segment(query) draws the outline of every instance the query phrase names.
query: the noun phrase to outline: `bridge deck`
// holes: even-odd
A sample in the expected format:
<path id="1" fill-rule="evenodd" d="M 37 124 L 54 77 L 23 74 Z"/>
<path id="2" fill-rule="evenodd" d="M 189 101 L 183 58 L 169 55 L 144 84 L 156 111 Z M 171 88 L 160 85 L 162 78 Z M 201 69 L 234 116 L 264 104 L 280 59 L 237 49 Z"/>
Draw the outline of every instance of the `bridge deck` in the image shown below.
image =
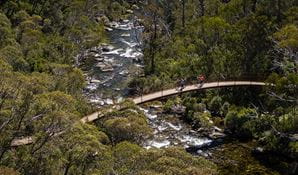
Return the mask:
<path id="1" fill-rule="evenodd" d="M 174 88 L 161 91 L 141 96 L 142 97 L 137 97 L 133 99 L 134 103 L 137 105 L 147 102 L 159 99 L 165 97 L 179 94 L 180 93 L 184 93 L 199 90 L 215 88 L 221 87 L 242 86 L 263 86 L 267 85 L 263 82 L 245 81 L 226 81 L 224 82 L 215 82 L 205 83 L 201 86 L 195 85 L 189 85 L 184 88 L 183 91 L 178 91 Z M 14 146 L 18 146 L 23 145 L 30 144 L 34 142 L 34 139 L 31 137 L 24 137 L 26 138 L 17 139 L 13 140 L 12 144 L 10 145 Z M 98 111 L 84 117 L 80 120 L 83 123 L 91 122 L 96 120 L 100 117 L 102 113 Z"/>
<path id="2" fill-rule="evenodd" d="M 207 89 L 215 88 L 220 87 L 242 86 L 262 86 L 267 85 L 263 82 L 245 81 L 227 81 L 225 82 L 215 82 L 205 83 L 201 86 L 195 85 L 189 85 L 184 88 L 183 91 L 178 91 L 175 89 L 169 89 L 153 93 L 141 96 L 133 99 L 134 103 L 138 105 L 139 104 L 155 100 L 165 97 L 175 95 L 180 93 L 184 93 L 192 91 Z"/>

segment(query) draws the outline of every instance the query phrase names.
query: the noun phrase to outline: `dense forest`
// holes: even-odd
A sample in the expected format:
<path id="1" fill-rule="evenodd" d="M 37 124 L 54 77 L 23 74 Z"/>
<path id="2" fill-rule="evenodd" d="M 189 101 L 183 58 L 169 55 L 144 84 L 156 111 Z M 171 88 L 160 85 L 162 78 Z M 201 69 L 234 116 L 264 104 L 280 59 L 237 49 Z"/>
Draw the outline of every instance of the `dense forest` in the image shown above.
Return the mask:
<path id="1" fill-rule="evenodd" d="M 298 170 L 298 0 L 111 0 L 0 0 L 0 175 L 83 174 L 124 175 L 157 175 L 250 174 L 296 174 Z M 142 45 L 144 72 L 129 81 L 130 96 L 134 96 L 176 86 L 177 79 L 185 78 L 188 83 L 195 82 L 198 75 L 202 74 L 206 76 L 206 81 L 245 80 L 253 80 L 267 82 L 267 87 L 239 87 L 207 90 L 180 95 L 151 103 L 161 105 L 162 113 L 173 113 L 173 106 L 184 106 L 181 120 L 190 124 L 196 132 L 200 128 L 207 130 L 215 126 L 222 128 L 233 141 L 254 142 L 253 148 L 265 156 L 270 155 L 275 157 L 267 161 L 272 167 L 266 165 L 250 166 L 244 163 L 231 167 L 225 166 L 224 158 L 221 162 L 188 153 L 183 147 L 153 148 L 147 149 L 142 146 L 145 139 L 151 137 L 154 133 L 143 111 L 128 99 L 119 104 L 121 110 L 104 108 L 105 116 L 93 123 L 81 123 L 79 119 L 99 109 L 87 100 L 83 90 L 86 85 L 86 78 L 78 63 L 85 59 L 82 53 L 91 48 L 109 42 L 107 21 L 120 21 L 137 17 L 139 22 L 144 28 L 142 35 Z M 13 141 L 29 136 L 35 139 L 32 144 L 15 146 Z"/>

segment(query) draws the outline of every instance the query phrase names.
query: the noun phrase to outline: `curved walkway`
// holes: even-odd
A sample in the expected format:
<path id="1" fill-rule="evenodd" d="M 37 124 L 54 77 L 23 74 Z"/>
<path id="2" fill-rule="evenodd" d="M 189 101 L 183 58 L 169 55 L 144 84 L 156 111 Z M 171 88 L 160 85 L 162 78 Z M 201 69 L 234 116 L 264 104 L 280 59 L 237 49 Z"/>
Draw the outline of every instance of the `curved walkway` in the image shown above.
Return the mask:
<path id="1" fill-rule="evenodd" d="M 240 86 L 264 86 L 267 84 L 263 82 L 247 81 L 224 81 L 222 82 L 213 82 L 205 83 L 201 86 L 196 85 L 198 84 L 193 85 L 189 85 L 184 88 L 183 91 L 178 91 L 174 88 L 175 89 L 171 89 L 163 90 L 158 92 L 152 93 L 135 98 L 133 100 L 136 105 L 140 104 L 155 100 L 165 97 L 175 95 L 192 91 L 200 90 L 204 89 L 219 88 L 225 87 Z"/>
<path id="2" fill-rule="evenodd" d="M 148 95 L 143 95 L 140 97 L 133 98 L 133 102 L 137 105 L 155 100 L 170 96 L 188 92 L 199 90 L 215 88 L 229 87 L 238 86 L 264 86 L 267 84 L 263 82 L 249 81 L 224 81 L 222 82 L 214 82 L 204 83 L 203 85 L 199 86 L 197 84 L 193 85 L 189 85 L 184 88 L 183 91 L 177 91 L 175 88 L 171 89 L 164 90 L 153 93 L 147 94 Z M 104 114 L 99 111 L 91 114 L 82 118 L 80 121 L 83 123 L 91 122 L 94 121 L 103 116 L 103 115 Z M 27 138 L 18 139 L 14 140 L 11 145 L 13 146 L 17 146 L 29 144 L 33 143 L 34 139 L 31 137 L 25 137 Z"/>

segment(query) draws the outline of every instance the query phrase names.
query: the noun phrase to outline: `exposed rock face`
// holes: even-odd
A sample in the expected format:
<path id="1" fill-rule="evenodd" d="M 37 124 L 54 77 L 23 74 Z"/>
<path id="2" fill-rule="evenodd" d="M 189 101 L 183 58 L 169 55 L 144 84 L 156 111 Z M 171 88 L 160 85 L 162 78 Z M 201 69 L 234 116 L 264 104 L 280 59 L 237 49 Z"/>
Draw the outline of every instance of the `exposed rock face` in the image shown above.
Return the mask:
<path id="1" fill-rule="evenodd" d="M 98 64 L 95 66 L 100 68 L 102 72 L 110 72 L 114 70 L 112 66 L 112 65 L 109 64 L 105 62 L 98 62 L 100 63 L 96 63 Z"/>

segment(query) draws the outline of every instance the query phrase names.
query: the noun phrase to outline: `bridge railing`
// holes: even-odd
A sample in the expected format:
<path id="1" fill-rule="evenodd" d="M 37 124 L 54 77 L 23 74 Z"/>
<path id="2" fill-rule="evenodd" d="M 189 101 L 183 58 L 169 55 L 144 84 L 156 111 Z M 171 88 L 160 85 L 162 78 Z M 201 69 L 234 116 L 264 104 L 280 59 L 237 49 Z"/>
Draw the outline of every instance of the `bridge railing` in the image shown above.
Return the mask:
<path id="1" fill-rule="evenodd" d="M 221 77 L 219 76 L 207 77 L 204 83 L 216 83 L 217 81 L 218 86 L 220 86 L 220 82 L 234 82 L 236 86 L 236 82 L 242 81 L 255 82 L 264 82 L 266 79 L 266 75 L 262 74 L 244 74 L 239 76 Z M 164 96 L 165 91 L 169 90 L 170 89 L 179 88 L 178 83 L 168 83 L 165 87 L 165 85 L 155 89 L 154 90 L 153 92 L 145 92 L 144 93 L 143 88 L 140 88 L 141 91 L 134 97 L 139 97 L 142 103 L 144 100 L 144 96 L 156 93 L 160 93 L 160 96 Z M 195 79 L 197 78 L 190 78 L 185 81 L 187 82 L 185 86 L 196 85 L 194 84 L 199 84 L 198 80 Z M 179 93 L 179 91 L 176 92 Z"/>

